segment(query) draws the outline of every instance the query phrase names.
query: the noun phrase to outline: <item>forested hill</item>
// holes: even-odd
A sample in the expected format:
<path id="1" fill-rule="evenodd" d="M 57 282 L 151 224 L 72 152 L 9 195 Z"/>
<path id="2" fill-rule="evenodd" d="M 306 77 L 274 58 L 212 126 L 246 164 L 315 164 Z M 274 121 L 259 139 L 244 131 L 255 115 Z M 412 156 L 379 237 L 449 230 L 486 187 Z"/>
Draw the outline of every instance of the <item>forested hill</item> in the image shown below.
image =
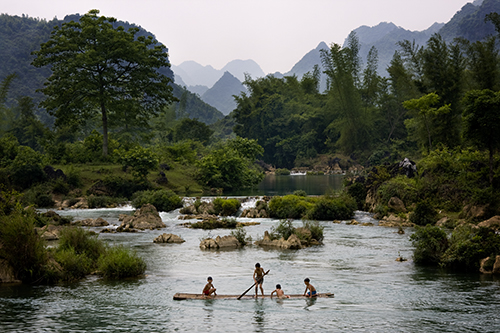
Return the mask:
<path id="1" fill-rule="evenodd" d="M 14 72 L 17 77 L 12 81 L 9 91 L 7 104 L 12 105 L 15 99 L 21 96 L 30 96 L 37 103 L 43 98 L 42 94 L 36 92 L 36 90 L 43 87 L 43 83 L 50 74 L 50 70 L 46 68 L 37 68 L 31 65 L 33 58 L 31 52 L 39 49 L 41 44 L 48 40 L 55 25 L 61 26 L 64 22 L 78 21 L 81 15 L 77 14 L 67 16 L 62 20 L 54 19 L 50 21 L 33 18 L 26 16 L 13 16 L 6 14 L 0 14 L 0 81 Z M 222 113 L 202 101 L 195 94 L 185 94 L 183 99 L 188 100 L 182 112 L 188 116 L 209 124 L 223 117 Z M 142 28 L 128 22 L 116 21 L 115 26 L 122 26 L 127 30 L 132 27 L 139 28 L 138 36 L 155 36 Z M 38 116 L 46 124 L 51 123 L 50 117 L 44 112 L 39 112 Z M 173 79 L 174 75 L 169 66 L 160 70 L 165 75 Z M 183 89 L 179 87 L 175 90 L 175 96 L 180 99 L 183 93 Z M 181 108 L 178 103 L 177 108 Z"/>

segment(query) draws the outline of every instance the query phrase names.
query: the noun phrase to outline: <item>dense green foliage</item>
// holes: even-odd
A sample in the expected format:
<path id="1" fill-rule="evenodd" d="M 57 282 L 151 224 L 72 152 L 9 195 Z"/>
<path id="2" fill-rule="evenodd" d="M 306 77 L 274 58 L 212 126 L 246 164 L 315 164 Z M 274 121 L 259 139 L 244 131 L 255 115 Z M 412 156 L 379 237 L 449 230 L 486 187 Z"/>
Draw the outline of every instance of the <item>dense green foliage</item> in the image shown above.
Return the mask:
<path id="1" fill-rule="evenodd" d="M 303 225 L 300 229 L 293 226 L 293 219 L 281 219 L 277 226 L 272 227 L 269 233 L 270 240 L 278 240 L 282 238 L 286 241 L 291 235 L 295 235 L 305 244 L 309 244 L 313 240 L 320 242 L 322 241 L 324 237 L 323 235 L 324 227 L 320 225 L 317 221 L 313 222 L 307 221 L 303 221 Z"/>
<path id="2" fill-rule="evenodd" d="M 177 195 L 171 190 L 158 190 L 156 191 L 153 190 L 149 191 L 143 191 L 137 192 L 131 204 L 136 208 L 140 208 L 145 204 L 152 204 L 159 212 L 162 211 L 167 212 L 179 208 L 183 206 L 182 198 Z"/>
<path id="3" fill-rule="evenodd" d="M 105 256 L 101 256 L 97 262 L 98 274 L 109 279 L 117 279 L 131 277 L 135 277 L 144 274 L 146 268 L 146 264 L 144 260 L 136 255 L 137 254 L 122 246 L 121 244 L 108 249 Z"/>
<path id="4" fill-rule="evenodd" d="M 351 218 L 357 208 L 357 203 L 349 194 L 343 194 L 336 196 L 325 195 L 320 197 L 309 197 L 292 194 L 284 196 L 275 196 L 270 200 L 268 205 L 269 209 L 269 213 L 271 217 L 281 219 L 297 219 L 306 218 L 314 220 L 333 220 L 338 219 L 343 220 Z"/>
<path id="5" fill-rule="evenodd" d="M 415 246 L 414 259 L 417 264 L 428 265 L 439 265 L 444 267 L 458 270 L 473 271 L 478 271 L 481 259 L 500 254 L 500 236 L 492 230 L 487 228 L 479 228 L 468 225 L 464 225 L 456 228 L 449 237 L 443 230 L 436 226 L 427 225 L 426 227 L 417 227 L 416 231 L 410 238 Z"/>
<path id="6" fill-rule="evenodd" d="M 441 261 L 442 256 L 448 247 L 448 241 L 446 233 L 440 227 L 428 225 L 424 227 L 417 227 L 415 233 L 410 238 L 410 239 L 415 247 L 414 254 L 414 259 L 415 263 L 423 265 L 438 265 Z"/>
<path id="7" fill-rule="evenodd" d="M 200 160 L 197 163 L 199 170 L 197 177 L 202 184 L 208 187 L 213 188 L 233 189 L 251 187 L 256 185 L 263 179 L 263 174 L 254 163 L 256 158 L 262 154 L 262 147 L 259 146 L 256 141 L 237 137 L 237 138 L 229 140 L 225 142 Z"/>
<path id="8" fill-rule="evenodd" d="M 32 63 L 37 67 L 50 66 L 52 73 L 42 91 L 48 97 L 41 103 L 56 119 L 56 125 L 81 125 L 89 118 L 93 117 L 96 112 L 100 114 L 102 121 L 103 143 L 103 155 L 108 156 L 108 126 L 125 126 L 132 121 L 136 124 L 146 124 L 151 114 L 155 114 L 173 100 L 172 89 L 169 85 L 171 79 L 158 71 L 159 68 L 169 66 L 166 48 L 151 37 L 135 36 L 140 29 L 131 27 L 127 32 L 122 26 L 114 27 L 115 18 L 102 16 L 98 18 L 99 10 L 91 10 L 76 22 L 63 23 L 61 27 L 55 27 L 48 42 L 42 44 L 40 50 L 33 52 L 37 56 Z"/>
<path id="9" fill-rule="evenodd" d="M 0 258 L 4 258 L 12 266 L 15 276 L 24 282 L 33 283 L 42 282 L 45 277 L 45 273 L 48 263 L 48 255 L 45 246 L 45 242 L 36 232 L 34 228 L 36 223 L 35 214 L 33 211 L 24 211 L 19 206 L 8 215 L 0 214 Z"/>
<path id="10" fill-rule="evenodd" d="M 243 226 L 238 226 L 235 228 L 237 229 L 230 232 L 230 235 L 236 238 L 242 247 L 243 246 L 250 244 L 252 240 L 252 237 L 247 235 L 246 231 Z"/>
<path id="11" fill-rule="evenodd" d="M 46 222 L 46 217 L 38 214 L 33 210 L 22 209 L 14 192 L 1 192 L 0 201 L 0 258 L 5 260 L 13 269 L 15 277 L 26 283 L 50 283 L 60 281 L 74 281 L 82 278 L 96 271 L 104 277 L 117 278 L 142 275 L 146 268 L 145 262 L 135 254 L 123 247 L 108 247 L 103 241 L 98 239 L 98 234 L 80 228 L 66 227 L 61 230 L 58 246 L 48 248 L 41 235 L 44 229 L 34 229 L 42 221 Z M 4 200 L 8 198 L 12 205 Z"/>
<path id="12" fill-rule="evenodd" d="M 236 198 L 226 199 L 220 198 L 216 198 L 213 200 L 214 212 L 216 215 L 227 216 L 232 216 L 236 215 L 237 212 L 241 206 L 241 202 L 237 199 Z"/>
<path id="13" fill-rule="evenodd" d="M 354 212 L 357 208 L 357 204 L 355 200 L 350 196 L 346 194 L 341 194 L 343 195 L 337 197 L 333 196 L 323 196 L 317 199 L 314 203 L 314 205 L 311 209 L 307 214 L 307 218 L 315 220 L 346 220 L 350 218 L 354 215 Z"/>

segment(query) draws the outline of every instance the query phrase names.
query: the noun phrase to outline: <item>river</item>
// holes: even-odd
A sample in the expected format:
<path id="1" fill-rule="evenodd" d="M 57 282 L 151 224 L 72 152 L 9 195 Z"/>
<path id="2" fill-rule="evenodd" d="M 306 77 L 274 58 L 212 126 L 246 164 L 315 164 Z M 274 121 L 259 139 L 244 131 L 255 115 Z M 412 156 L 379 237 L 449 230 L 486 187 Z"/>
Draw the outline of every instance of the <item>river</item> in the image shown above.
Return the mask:
<path id="1" fill-rule="evenodd" d="M 298 250 L 278 250 L 249 246 L 239 250 L 223 251 L 202 251 L 199 247 L 200 240 L 207 236 L 227 235 L 231 231 L 222 229 L 208 231 L 186 228 L 180 225 L 178 210 L 170 213 L 160 213 L 167 229 L 132 233 L 100 234 L 99 237 L 112 244 L 122 244 L 133 249 L 146 260 L 148 266 L 145 277 L 118 281 L 105 281 L 93 275 L 77 283 L 48 286 L 0 286 L 0 332 L 159 332 L 182 331 L 231 332 L 241 331 L 256 332 L 493 332 L 500 332 L 500 279 L 478 274 L 460 274 L 416 267 L 411 260 L 412 247 L 409 237 L 413 231 L 409 229 L 402 235 L 394 228 L 340 224 L 324 221 L 324 245 Z M 268 299 L 246 300 L 193 300 L 175 301 L 172 296 L 177 292 L 200 293 L 209 275 L 213 277 L 213 283 L 220 294 L 240 294 L 253 284 L 252 275 L 256 261 L 270 272 L 264 283 L 264 290 L 268 295 L 279 282 L 286 293 L 303 293 L 305 288 L 303 281 L 307 276 L 319 292 L 333 292 L 335 298 L 272 300 Z M 130 206 L 115 209 L 67 210 L 61 213 L 79 218 L 100 216 L 118 226 L 118 214 L 132 211 Z M 260 225 L 246 227 L 247 233 L 255 240 L 279 221 L 271 219 L 259 219 Z M 181 244 L 155 244 L 152 239 L 165 232 L 179 235 L 187 241 Z M 356 212 L 356 220 L 377 223 L 368 213 Z M 394 261 L 400 255 L 410 260 L 403 262 Z M 243 221 L 255 221 L 255 219 L 239 219 Z M 294 221 L 298 227 L 302 221 Z"/>

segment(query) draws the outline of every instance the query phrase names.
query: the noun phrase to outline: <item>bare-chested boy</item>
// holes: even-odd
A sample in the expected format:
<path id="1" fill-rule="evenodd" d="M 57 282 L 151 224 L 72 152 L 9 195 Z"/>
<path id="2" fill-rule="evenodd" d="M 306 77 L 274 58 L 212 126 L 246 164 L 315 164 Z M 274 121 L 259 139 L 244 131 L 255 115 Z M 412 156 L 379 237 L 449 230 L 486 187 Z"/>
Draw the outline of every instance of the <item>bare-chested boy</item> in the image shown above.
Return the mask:
<path id="1" fill-rule="evenodd" d="M 216 293 L 216 288 L 213 286 L 212 281 L 212 277 L 209 276 L 207 279 L 208 282 L 207 283 L 204 287 L 202 293 L 206 296 L 210 296 L 213 292 L 214 296 L 218 295 Z"/>
<path id="2" fill-rule="evenodd" d="M 272 298 L 274 293 L 276 293 L 277 297 L 281 299 L 284 298 L 290 298 L 290 296 L 284 294 L 284 292 L 281 288 L 281 285 L 277 283 L 276 288 L 271 294 L 271 298 Z"/>
<path id="3" fill-rule="evenodd" d="M 265 274 L 264 270 L 260 265 L 260 263 L 256 263 L 254 272 L 253 277 L 255 284 L 255 296 L 257 299 L 258 295 L 258 288 L 259 286 L 262 294 L 262 297 L 264 297 L 264 293 L 262 285 L 264 280 L 264 276 Z"/>
<path id="4" fill-rule="evenodd" d="M 310 298 L 312 297 L 316 297 L 317 295 L 317 293 L 315 287 L 310 284 L 310 280 L 309 278 L 305 278 L 304 282 L 306 286 L 306 288 L 303 296 L 306 296 Z M 308 290 L 310 291 L 308 293 L 307 289 Z M 307 291 L 307 295 L 306 294 Z"/>

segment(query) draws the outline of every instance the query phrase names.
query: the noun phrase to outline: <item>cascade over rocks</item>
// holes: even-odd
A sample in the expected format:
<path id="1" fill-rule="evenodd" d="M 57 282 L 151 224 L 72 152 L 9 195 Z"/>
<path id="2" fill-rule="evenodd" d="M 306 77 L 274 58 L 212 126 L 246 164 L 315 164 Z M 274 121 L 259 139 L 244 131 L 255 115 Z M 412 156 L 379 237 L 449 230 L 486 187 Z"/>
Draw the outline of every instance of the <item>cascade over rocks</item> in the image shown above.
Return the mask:
<path id="1" fill-rule="evenodd" d="M 145 204 L 139 209 L 134 212 L 133 216 L 121 214 L 118 219 L 123 222 L 121 224 L 116 230 L 120 232 L 124 232 L 131 231 L 131 229 L 137 229 L 142 230 L 149 229 L 151 230 L 161 228 L 165 228 L 166 226 L 162 221 L 160 216 L 158 212 L 154 206 L 150 204 Z"/>

